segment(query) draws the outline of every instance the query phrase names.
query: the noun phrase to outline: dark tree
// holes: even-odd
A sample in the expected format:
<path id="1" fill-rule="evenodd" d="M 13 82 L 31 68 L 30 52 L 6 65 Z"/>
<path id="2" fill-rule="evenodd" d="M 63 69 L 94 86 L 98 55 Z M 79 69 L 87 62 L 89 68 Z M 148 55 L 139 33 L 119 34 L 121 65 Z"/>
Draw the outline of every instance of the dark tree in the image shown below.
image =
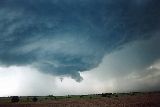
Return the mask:
<path id="1" fill-rule="evenodd" d="M 54 99 L 58 99 L 55 97 L 54 95 Z"/>
<path id="2" fill-rule="evenodd" d="M 83 98 L 85 96 L 81 95 L 80 94 L 80 98 Z"/>
<path id="3" fill-rule="evenodd" d="M 32 100 L 33 102 L 37 102 L 38 100 L 38 98 L 37 97 L 33 97 Z"/>
<path id="4" fill-rule="evenodd" d="M 102 97 L 106 97 L 110 98 L 112 95 L 112 93 L 102 93 Z"/>
<path id="5" fill-rule="evenodd" d="M 27 101 L 29 101 L 29 97 L 27 97 Z"/>
<path id="6" fill-rule="evenodd" d="M 102 93 L 102 97 L 106 97 L 107 95 L 104 93 Z"/>
<path id="7" fill-rule="evenodd" d="M 13 96 L 11 99 L 11 101 L 12 103 L 19 102 L 19 97 L 17 96 Z"/>

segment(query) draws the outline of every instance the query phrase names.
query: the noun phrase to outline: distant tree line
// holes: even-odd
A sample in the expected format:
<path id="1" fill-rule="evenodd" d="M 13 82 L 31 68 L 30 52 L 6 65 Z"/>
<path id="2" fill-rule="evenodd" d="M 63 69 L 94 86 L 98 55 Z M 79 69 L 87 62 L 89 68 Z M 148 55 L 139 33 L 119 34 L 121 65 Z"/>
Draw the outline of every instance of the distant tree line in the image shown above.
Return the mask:
<path id="1" fill-rule="evenodd" d="M 16 103 L 20 101 L 20 97 L 18 96 L 12 96 L 11 98 L 11 102 L 14 103 Z M 37 97 L 33 97 L 32 100 L 33 102 L 37 102 L 38 100 L 38 98 Z M 29 101 L 29 97 L 27 97 L 27 101 Z"/>

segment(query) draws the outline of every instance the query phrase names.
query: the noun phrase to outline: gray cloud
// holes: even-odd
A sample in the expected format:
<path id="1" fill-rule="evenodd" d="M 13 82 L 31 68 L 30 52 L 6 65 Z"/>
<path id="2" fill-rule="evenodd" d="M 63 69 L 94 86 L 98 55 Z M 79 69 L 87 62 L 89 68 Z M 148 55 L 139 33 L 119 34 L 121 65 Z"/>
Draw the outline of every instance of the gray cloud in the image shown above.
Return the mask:
<path id="1" fill-rule="evenodd" d="M 107 54 L 119 48 L 123 45 L 134 40 L 139 40 L 148 39 L 154 35 L 151 34 L 155 32 L 159 29 L 160 21 L 159 4 L 160 4 L 158 0 L 153 1 L 147 0 L 148 2 L 141 0 L 141 2 L 122 0 L 121 1 L 117 0 L 113 1 L 109 0 L 101 0 L 97 1 L 85 0 L 87 1 L 81 0 L 76 1 L 72 0 L 65 1 L 65 0 L 45 0 L 36 1 L 30 0 L 26 1 L 18 0 L 1 0 L 0 3 L 0 33 L 1 31 L 0 40 L 0 63 L 7 66 L 14 65 L 31 65 L 36 68 L 45 73 L 49 73 L 55 75 L 63 75 L 70 76 L 77 81 L 83 80 L 79 73 L 80 72 L 92 69 L 98 66 L 105 54 Z"/>
<path id="2" fill-rule="evenodd" d="M 123 49 L 115 51 L 109 54 L 104 57 L 102 63 L 96 68 L 90 71 L 89 71 L 93 77 L 92 79 L 96 79 L 106 86 L 105 90 L 108 91 L 108 88 L 111 84 L 106 82 L 111 81 L 112 87 L 113 87 L 111 91 L 111 92 L 116 91 L 114 92 L 139 91 L 156 91 L 160 89 L 159 85 L 160 83 L 160 78 L 159 80 L 160 74 L 160 56 L 159 58 L 160 52 L 160 42 L 160 37 L 158 36 L 154 36 L 154 37 L 147 40 L 142 40 L 134 41 L 124 45 Z M 158 33 L 152 34 L 153 35 L 159 35 L 159 31 Z"/>

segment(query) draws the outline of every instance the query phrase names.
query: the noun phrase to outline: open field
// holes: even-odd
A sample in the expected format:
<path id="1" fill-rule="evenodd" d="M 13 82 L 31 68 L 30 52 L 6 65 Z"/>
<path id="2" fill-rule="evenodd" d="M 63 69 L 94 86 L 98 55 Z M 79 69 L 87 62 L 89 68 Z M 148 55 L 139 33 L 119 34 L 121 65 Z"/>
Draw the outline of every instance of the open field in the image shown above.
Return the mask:
<path id="1" fill-rule="evenodd" d="M 12 103 L 11 101 L 11 97 L 1 97 L 0 100 L 0 107 L 160 107 L 160 92 L 154 92 L 150 93 L 118 93 L 112 94 L 110 93 L 93 95 L 89 95 L 63 96 L 40 96 L 35 98 L 39 99 L 35 102 L 32 101 L 33 97 L 29 96 L 30 97 L 20 97 L 20 101 L 15 103 Z"/>

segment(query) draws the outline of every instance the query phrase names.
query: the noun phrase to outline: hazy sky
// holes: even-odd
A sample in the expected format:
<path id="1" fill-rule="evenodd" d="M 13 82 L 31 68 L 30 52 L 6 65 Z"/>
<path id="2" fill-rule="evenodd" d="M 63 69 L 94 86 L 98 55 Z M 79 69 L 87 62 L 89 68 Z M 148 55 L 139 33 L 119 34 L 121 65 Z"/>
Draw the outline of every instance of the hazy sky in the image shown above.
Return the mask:
<path id="1" fill-rule="evenodd" d="M 51 94 L 56 95 L 81 94 L 86 94 L 108 92 L 145 91 L 151 91 L 160 90 L 160 11 L 160 0 L 0 0 L 0 96 L 23 95 L 47 95 Z"/>

